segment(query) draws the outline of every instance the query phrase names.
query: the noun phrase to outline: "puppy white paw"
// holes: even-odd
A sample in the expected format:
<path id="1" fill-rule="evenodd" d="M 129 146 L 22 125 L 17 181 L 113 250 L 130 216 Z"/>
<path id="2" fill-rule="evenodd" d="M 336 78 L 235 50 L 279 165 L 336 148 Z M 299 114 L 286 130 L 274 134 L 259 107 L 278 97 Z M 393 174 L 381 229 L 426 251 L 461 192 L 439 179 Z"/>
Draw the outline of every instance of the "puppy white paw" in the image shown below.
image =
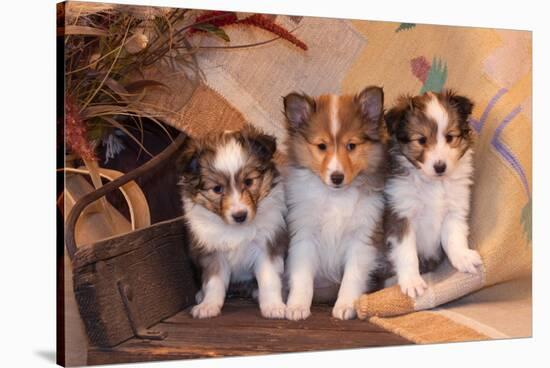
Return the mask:
<path id="1" fill-rule="evenodd" d="M 273 319 L 281 319 L 285 318 L 286 307 L 284 303 L 280 302 L 282 303 L 272 303 L 260 306 L 261 313 L 264 318 Z"/>
<path id="2" fill-rule="evenodd" d="M 333 307 L 332 312 L 332 316 L 341 320 L 350 320 L 356 318 L 356 313 L 355 309 L 352 305 L 342 304 L 338 304 L 338 303 Z"/>
<path id="3" fill-rule="evenodd" d="M 195 298 L 195 300 L 197 304 L 200 304 L 202 301 L 204 297 L 204 292 L 203 294 L 202 290 L 200 290 L 196 293 Z"/>
<path id="4" fill-rule="evenodd" d="M 286 307 L 285 315 L 287 319 L 296 321 L 300 320 L 304 320 L 309 317 L 311 313 L 310 308 L 310 307 L 303 305 L 290 305 Z"/>
<path id="5" fill-rule="evenodd" d="M 221 306 L 216 304 L 204 302 L 194 306 L 191 310 L 191 315 L 195 318 L 201 319 L 215 317 L 221 314 Z"/>
<path id="6" fill-rule="evenodd" d="M 258 301 L 259 297 L 259 292 L 258 288 L 255 288 L 252 292 L 252 294 L 251 295 L 253 300 Z"/>
<path id="7" fill-rule="evenodd" d="M 402 292 L 412 298 L 423 295 L 424 292 L 427 287 L 427 285 L 421 276 L 418 274 L 413 276 L 404 277 L 399 280 L 399 284 Z"/>
<path id="8" fill-rule="evenodd" d="M 455 251 L 449 254 L 449 259 L 451 263 L 458 271 L 463 272 L 474 274 L 478 273 L 476 266 L 480 266 L 482 263 L 481 257 L 477 251 L 470 249 L 466 248 L 459 251 Z"/>

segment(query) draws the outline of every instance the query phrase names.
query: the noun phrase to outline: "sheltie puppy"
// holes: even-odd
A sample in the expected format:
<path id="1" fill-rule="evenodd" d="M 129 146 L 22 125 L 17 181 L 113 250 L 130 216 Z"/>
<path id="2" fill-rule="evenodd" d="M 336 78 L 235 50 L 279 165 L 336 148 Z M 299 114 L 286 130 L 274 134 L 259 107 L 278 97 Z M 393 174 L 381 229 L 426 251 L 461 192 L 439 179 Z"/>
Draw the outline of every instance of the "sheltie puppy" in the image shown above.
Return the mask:
<path id="1" fill-rule="evenodd" d="M 398 99 L 396 105 L 386 113 L 385 118 L 390 138 L 390 172 L 384 192 L 388 202 L 386 228 L 386 238 L 388 249 L 388 257 L 392 265 L 402 292 L 411 297 L 422 295 L 427 286 L 420 274 L 427 266 L 437 264 L 442 258 L 443 249 L 453 267 L 462 272 L 476 273 L 481 261 L 479 254 L 468 247 L 468 221 L 473 168 L 472 133 L 468 121 L 473 105 L 470 100 L 451 91 L 440 93 L 426 93 L 420 96 L 403 96 Z"/>
<path id="2" fill-rule="evenodd" d="M 291 237 L 287 262 L 289 290 L 285 317 L 294 321 L 309 317 L 312 300 L 319 290 L 334 290 L 332 301 L 336 300 L 332 312 L 333 316 L 340 319 L 353 319 L 356 315 L 353 302 L 368 289 L 370 273 L 374 271 L 379 260 L 379 239 L 384 205 L 383 193 L 384 175 L 383 170 L 386 152 L 383 118 L 383 90 L 378 87 L 368 87 L 357 95 L 323 95 L 314 99 L 304 94 L 292 93 L 284 97 L 284 109 L 287 120 L 289 160 L 288 174 L 285 179 L 285 188 L 289 213 L 287 219 Z"/>
<path id="3" fill-rule="evenodd" d="M 267 318 L 284 318 L 285 308 L 281 293 L 284 256 L 288 244 L 285 219 L 286 212 L 283 185 L 275 160 L 276 146 L 275 138 L 260 133 L 251 127 L 246 127 L 243 131 L 220 134 L 206 139 L 190 141 L 187 149 L 183 155 L 182 198 L 185 218 L 191 237 L 190 254 L 201 272 L 202 289 L 197 295 L 197 304 L 190 310 L 194 318 L 207 318 L 219 315 L 230 284 L 242 284 L 255 279 L 257 283 L 257 293 L 261 314 Z"/>

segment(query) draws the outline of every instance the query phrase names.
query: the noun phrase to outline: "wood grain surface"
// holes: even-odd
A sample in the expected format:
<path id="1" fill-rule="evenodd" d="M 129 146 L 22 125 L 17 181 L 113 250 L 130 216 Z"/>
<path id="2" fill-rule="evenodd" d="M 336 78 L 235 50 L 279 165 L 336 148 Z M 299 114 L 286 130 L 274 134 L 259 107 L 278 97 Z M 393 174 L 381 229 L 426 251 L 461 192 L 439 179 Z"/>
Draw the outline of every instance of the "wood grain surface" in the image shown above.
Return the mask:
<path id="1" fill-rule="evenodd" d="M 189 309 L 184 310 L 154 326 L 155 330 L 165 331 L 169 334 L 164 341 L 151 341 L 136 339 L 129 340 L 113 348 L 106 349 L 92 348 L 88 353 L 88 364 L 122 363 L 131 362 L 232 356 L 255 355 L 277 353 L 312 351 L 411 344 L 410 342 L 364 321 L 355 320 L 349 321 L 341 321 L 331 317 L 331 307 L 327 305 L 317 305 L 312 308 L 312 316 L 305 321 L 271 320 L 262 318 L 256 303 L 241 299 L 226 300 L 221 316 L 211 319 L 201 320 L 193 319 L 189 314 Z"/>
<path id="2" fill-rule="evenodd" d="M 141 327 L 148 327 L 176 313 L 193 302 L 196 291 L 192 270 L 186 247 L 187 242 L 183 222 L 180 217 L 172 220 L 159 223 L 147 228 L 138 230 L 125 235 L 111 238 L 79 248 L 73 261 L 75 297 L 78 302 L 80 313 L 85 324 L 90 343 L 97 346 L 114 346 L 134 336 L 133 331 L 118 286 L 121 281 L 128 287 L 139 314 Z"/>

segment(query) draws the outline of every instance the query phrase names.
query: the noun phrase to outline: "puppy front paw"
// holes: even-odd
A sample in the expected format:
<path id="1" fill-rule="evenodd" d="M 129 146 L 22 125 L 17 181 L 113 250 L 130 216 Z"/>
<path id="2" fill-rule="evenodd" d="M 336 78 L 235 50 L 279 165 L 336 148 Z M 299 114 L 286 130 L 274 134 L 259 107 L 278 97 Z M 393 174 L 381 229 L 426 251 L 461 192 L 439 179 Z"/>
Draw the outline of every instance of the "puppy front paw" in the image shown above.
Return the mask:
<path id="1" fill-rule="evenodd" d="M 304 320 L 309 317 L 311 313 L 310 308 L 309 306 L 303 305 L 288 305 L 286 308 L 285 315 L 287 319 L 296 321 L 300 320 Z"/>
<path id="2" fill-rule="evenodd" d="M 221 306 L 216 304 L 203 302 L 194 306 L 191 310 L 191 315 L 195 318 L 201 319 L 215 317 L 221 314 Z"/>
<path id="3" fill-rule="evenodd" d="M 479 273 L 476 267 L 482 265 L 482 261 L 480 256 L 478 252 L 474 250 L 468 248 L 464 248 L 459 251 L 450 252 L 449 259 L 454 268 L 461 272 L 475 274 Z"/>
<path id="4" fill-rule="evenodd" d="M 260 305 L 260 307 L 261 313 L 264 318 L 273 319 L 281 319 L 285 318 L 286 307 L 284 303 L 280 302 L 281 303 L 272 303 L 264 305 Z"/>
<path id="5" fill-rule="evenodd" d="M 336 303 L 332 310 L 332 316 L 335 318 L 342 320 L 350 320 L 356 318 L 356 312 L 354 306 L 343 303 Z"/>
<path id="6" fill-rule="evenodd" d="M 204 294 L 202 290 L 199 290 L 195 295 L 195 300 L 197 304 L 200 304 L 204 298 Z"/>
<path id="7" fill-rule="evenodd" d="M 427 287 L 427 285 L 419 273 L 415 275 L 400 278 L 398 282 L 402 292 L 412 298 L 423 295 L 424 292 Z"/>

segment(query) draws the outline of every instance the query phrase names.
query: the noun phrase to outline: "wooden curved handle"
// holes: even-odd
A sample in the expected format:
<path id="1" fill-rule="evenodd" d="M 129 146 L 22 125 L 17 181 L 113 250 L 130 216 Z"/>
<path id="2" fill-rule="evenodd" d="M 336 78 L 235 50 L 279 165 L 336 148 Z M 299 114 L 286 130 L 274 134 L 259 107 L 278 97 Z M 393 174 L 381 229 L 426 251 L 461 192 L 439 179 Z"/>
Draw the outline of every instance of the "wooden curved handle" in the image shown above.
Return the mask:
<path id="1" fill-rule="evenodd" d="M 144 194 L 135 181 L 130 181 L 119 188 L 128 205 L 131 227 L 132 231 L 142 228 L 150 226 L 150 211 Z M 121 172 L 114 170 L 103 168 L 99 168 L 99 176 L 109 181 L 113 181 L 123 175 Z M 67 172 L 87 175 L 91 175 L 89 170 L 85 167 L 78 168 L 65 168 L 64 171 Z"/>
<path id="2" fill-rule="evenodd" d="M 109 193 L 113 192 L 125 184 L 156 168 L 161 166 L 166 163 L 168 158 L 172 156 L 182 146 L 186 139 L 186 134 L 180 133 L 176 139 L 163 151 L 141 166 L 119 177 L 96 190 L 84 196 L 76 202 L 68 216 L 65 227 L 65 242 L 69 256 L 72 261 L 77 250 L 75 236 L 75 229 L 76 223 L 81 213 L 88 205 Z"/>

